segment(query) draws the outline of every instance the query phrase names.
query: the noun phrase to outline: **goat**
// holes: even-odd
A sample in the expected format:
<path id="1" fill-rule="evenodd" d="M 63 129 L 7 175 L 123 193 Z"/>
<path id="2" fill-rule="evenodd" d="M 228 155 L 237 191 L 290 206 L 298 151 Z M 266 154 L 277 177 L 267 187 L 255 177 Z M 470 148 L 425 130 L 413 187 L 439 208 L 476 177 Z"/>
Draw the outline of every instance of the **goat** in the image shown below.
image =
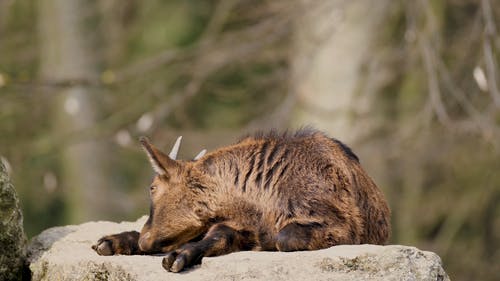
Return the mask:
<path id="1" fill-rule="evenodd" d="M 216 256 L 244 250 L 263 251 L 292 251 L 320 249 L 342 244 L 385 244 L 390 234 L 390 211 L 382 193 L 361 166 L 358 158 L 349 147 L 319 131 L 311 129 L 303 129 L 292 133 L 279 133 L 275 131 L 247 136 L 235 144 L 206 154 L 202 153 L 191 161 L 175 160 L 180 142 L 179 138 L 169 156 L 157 149 L 144 137 L 140 141 L 156 174 L 150 187 L 151 208 L 149 217 L 141 232 L 133 231 L 102 237 L 93 248 L 99 255 L 165 253 L 162 264 L 167 271 L 176 272 L 200 263 L 203 256 Z"/>

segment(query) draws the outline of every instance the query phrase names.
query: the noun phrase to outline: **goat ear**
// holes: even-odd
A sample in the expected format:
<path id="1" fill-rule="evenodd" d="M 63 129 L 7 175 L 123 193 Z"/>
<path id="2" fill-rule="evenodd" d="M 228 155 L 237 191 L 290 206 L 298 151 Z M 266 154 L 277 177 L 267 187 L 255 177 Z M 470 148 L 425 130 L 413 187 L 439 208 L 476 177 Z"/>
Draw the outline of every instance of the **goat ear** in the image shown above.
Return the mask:
<path id="1" fill-rule="evenodd" d="M 178 167 L 179 164 L 175 161 L 152 145 L 146 137 L 141 137 L 140 142 L 142 146 L 148 157 L 154 171 L 159 175 L 165 176 L 169 177 L 169 170 Z"/>

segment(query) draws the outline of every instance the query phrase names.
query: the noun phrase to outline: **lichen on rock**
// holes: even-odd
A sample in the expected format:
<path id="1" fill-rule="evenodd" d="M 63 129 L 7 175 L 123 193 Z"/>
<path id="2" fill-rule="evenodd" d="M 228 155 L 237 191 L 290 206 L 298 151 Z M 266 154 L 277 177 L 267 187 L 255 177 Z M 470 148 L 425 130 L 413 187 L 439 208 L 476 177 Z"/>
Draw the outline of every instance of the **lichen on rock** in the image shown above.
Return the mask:
<path id="1" fill-rule="evenodd" d="M 9 176 L 4 165 L 0 161 L 0 250 L 0 280 L 21 280 L 25 254 L 26 237 L 23 230 L 23 219 L 16 192 L 10 181 Z"/>

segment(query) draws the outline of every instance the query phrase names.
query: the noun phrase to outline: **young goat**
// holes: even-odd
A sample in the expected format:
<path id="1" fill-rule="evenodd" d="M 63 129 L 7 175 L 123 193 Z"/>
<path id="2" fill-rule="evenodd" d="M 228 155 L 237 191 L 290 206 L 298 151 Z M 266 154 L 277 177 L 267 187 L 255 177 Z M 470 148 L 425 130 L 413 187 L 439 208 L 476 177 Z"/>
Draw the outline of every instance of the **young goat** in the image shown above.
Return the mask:
<path id="1" fill-rule="evenodd" d="M 167 253 L 162 262 L 167 271 L 177 272 L 200 262 L 203 256 L 215 256 L 243 250 L 266 251 L 284 251 L 315 250 L 342 244 L 385 244 L 390 234 L 390 211 L 382 193 L 362 168 L 357 157 L 346 145 L 318 131 L 307 129 L 291 133 L 280 134 L 273 132 L 246 137 L 237 143 L 197 157 L 192 161 L 175 160 L 180 141 L 180 137 L 169 157 L 157 149 L 144 138 L 140 141 L 148 156 L 156 175 L 150 187 L 151 206 L 150 215 L 141 232 L 132 231 L 103 237 L 92 247 L 99 255 Z"/>

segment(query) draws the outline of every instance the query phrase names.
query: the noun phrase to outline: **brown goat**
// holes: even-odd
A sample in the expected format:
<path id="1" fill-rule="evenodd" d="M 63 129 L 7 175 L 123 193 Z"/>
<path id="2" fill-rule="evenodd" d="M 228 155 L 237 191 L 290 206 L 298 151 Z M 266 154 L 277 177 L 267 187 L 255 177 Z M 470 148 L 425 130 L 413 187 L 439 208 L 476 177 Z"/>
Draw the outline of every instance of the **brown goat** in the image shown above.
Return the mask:
<path id="1" fill-rule="evenodd" d="M 161 152 L 143 138 L 141 142 L 156 173 L 150 188 L 151 205 L 150 216 L 140 233 L 133 231 L 102 237 L 93 248 L 101 255 L 166 253 L 162 263 L 167 271 L 178 272 L 192 265 L 200 263 L 203 256 L 215 256 L 243 250 L 283 251 L 314 250 L 341 244 L 384 244 L 390 235 L 390 212 L 382 193 L 362 168 L 356 155 L 344 144 L 316 130 L 306 129 L 291 133 L 280 134 L 273 132 L 246 137 L 234 145 L 222 148 L 192 161 L 180 161 Z"/>

